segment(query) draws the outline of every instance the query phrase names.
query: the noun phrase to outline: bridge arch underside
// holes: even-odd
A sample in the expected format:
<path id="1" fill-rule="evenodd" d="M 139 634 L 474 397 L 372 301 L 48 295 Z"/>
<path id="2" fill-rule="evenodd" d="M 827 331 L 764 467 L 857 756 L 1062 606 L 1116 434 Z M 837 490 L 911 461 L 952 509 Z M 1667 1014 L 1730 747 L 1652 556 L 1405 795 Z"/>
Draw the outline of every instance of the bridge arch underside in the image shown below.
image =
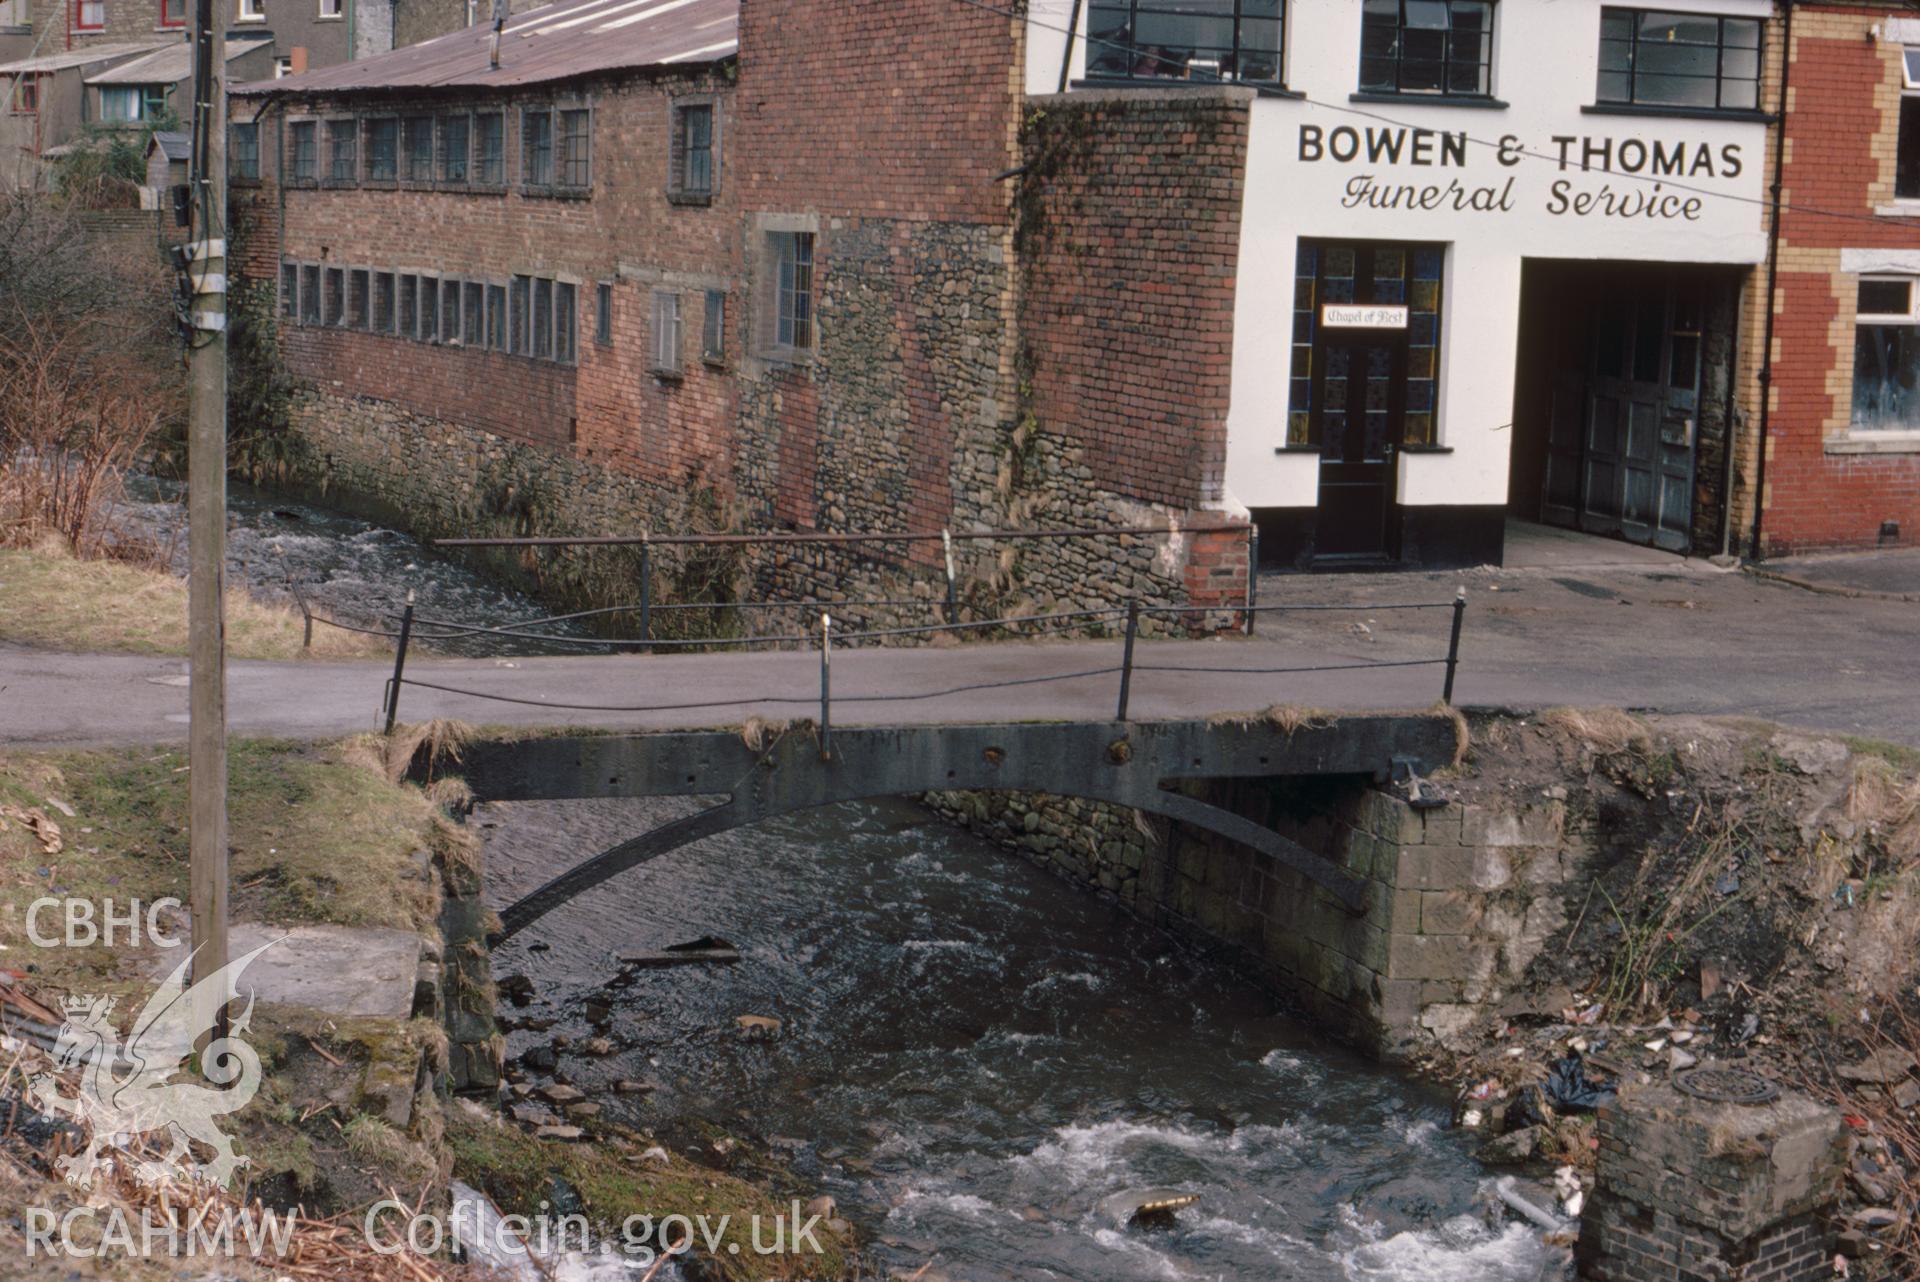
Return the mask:
<path id="1" fill-rule="evenodd" d="M 1385 779 L 1399 762 L 1421 773 L 1455 760 L 1464 730 L 1452 712 L 1318 717 L 1306 722 L 1258 715 L 1239 720 L 837 728 L 824 744 L 810 723 L 747 730 L 477 742 L 463 749 L 460 768 L 477 801 L 523 801 L 652 796 L 725 796 L 721 804 L 657 827 L 582 862 L 502 911 L 497 942 L 515 935 L 549 912 L 615 876 L 701 839 L 809 809 L 843 802 L 945 790 L 1037 791 L 1123 806 L 1205 830 L 1254 849 L 1326 888 L 1356 913 L 1366 909 L 1365 882 L 1278 832 L 1179 789 L 1180 783 L 1202 780 L 1363 775 Z"/>

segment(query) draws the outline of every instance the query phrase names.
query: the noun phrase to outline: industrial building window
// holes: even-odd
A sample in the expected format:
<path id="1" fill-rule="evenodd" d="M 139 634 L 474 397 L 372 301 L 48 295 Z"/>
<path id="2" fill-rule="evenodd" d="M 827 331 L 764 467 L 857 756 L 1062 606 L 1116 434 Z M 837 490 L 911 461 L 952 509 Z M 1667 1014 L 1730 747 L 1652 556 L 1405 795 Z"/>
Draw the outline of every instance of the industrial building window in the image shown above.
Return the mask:
<path id="1" fill-rule="evenodd" d="M 159 16 L 158 25 L 162 28 L 177 28 L 184 27 L 186 23 L 186 0 L 159 0 Z"/>
<path id="2" fill-rule="evenodd" d="M 505 286 L 489 283 L 486 287 L 485 304 L 486 344 L 488 348 L 498 351 L 506 351 L 508 347 L 506 292 Z"/>
<path id="3" fill-rule="evenodd" d="M 105 28 L 105 0 L 73 0 L 73 30 L 78 31 L 99 31 Z"/>
<path id="4" fill-rule="evenodd" d="M 428 342 L 438 342 L 440 335 L 439 312 L 439 282 L 437 278 L 422 276 L 419 281 L 418 315 L 419 319 L 419 339 Z"/>
<path id="5" fill-rule="evenodd" d="M 441 116 L 439 123 L 439 181 L 448 184 L 463 184 L 467 182 L 470 165 L 471 121 L 466 115 Z"/>
<path id="6" fill-rule="evenodd" d="M 584 108 L 558 111 L 558 186 L 583 190 L 591 186 L 590 143 L 590 112 Z"/>
<path id="7" fill-rule="evenodd" d="M 344 324 L 346 312 L 345 281 L 345 271 L 340 268 L 328 268 L 325 273 L 325 323 L 330 326 L 339 326 Z"/>
<path id="8" fill-rule="evenodd" d="M 404 337 L 413 338 L 418 336 L 418 307 L 417 303 L 418 277 L 410 274 L 403 274 L 398 277 L 397 295 L 398 333 Z"/>
<path id="9" fill-rule="evenodd" d="M 264 0 L 238 0 L 237 13 L 237 21 L 245 23 L 260 22 L 266 21 L 266 14 L 264 8 Z"/>
<path id="10" fill-rule="evenodd" d="M 318 265 L 306 264 L 301 266 L 300 303 L 300 314 L 302 322 L 309 325 L 318 325 L 322 323 L 321 272 Z"/>
<path id="11" fill-rule="evenodd" d="M 395 333 L 395 275 L 391 272 L 376 272 L 373 278 L 373 305 L 372 328 L 376 333 L 389 334 Z"/>
<path id="12" fill-rule="evenodd" d="M 289 125 L 289 179 L 295 182 L 311 182 L 317 177 L 317 127 L 314 121 L 297 121 Z"/>
<path id="13" fill-rule="evenodd" d="M 463 285 L 462 320 L 462 343 L 472 347 L 483 347 L 485 343 L 484 295 L 486 287 L 480 282 L 469 281 Z"/>
<path id="14" fill-rule="evenodd" d="M 492 186 L 502 186 L 505 180 L 503 118 L 500 113 L 481 113 L 473 118 L 474 145 L 473 178 L 476 183 Z"/>
<path id="15" fill-rule="evenodd" d="M 346 325 L 350 328 L 365 330 L 370 326 L 369 273 L 366 269 L 350 269 L 348 273 L 348 296 Z"/>
<path id="16" fill-rule="evenodd" d="M 546 187 L 551 185 L 553 180 L 552 113 L 544 108 L 535 109 L 529 108 L 522 111 L 521 167 L 521 183 L 529 187 Z"/>
<path id="17" fill-rule="evenodd" d="M 405 159 L 404 176 L 409 182 L 430 183 L 434 177 L 434 119 L 429 116 L 409 116 L 402 122 L 403 148 Z"/>
<path id="18" fill-rule="evenodd" d="M 814 235 L 810 232 L 769 232 L 770 302 L 772 315 L 770 338 L 776 355 L 809 352 L 813 345 L 814 313 Z"/>
<path id="19" fill-rule="evenodd" d="M 283 319 L 294 320 L 298 318 L 298 283 L 299 269 L 297 264 L 283 263 L 281 267 L 280 284 L 279 314 Z"/>
<path id="20" fill-rule="evenodd" d="M 457 345 L 462 342 L 462 283 L 456 280 L 443 280 L 441 284 L 441 337 L 445 343 Z"/>
<path id="21" fill-rule="evenodd" d="M 707 290 L 705 298 L 702 358 L 706 363 L 717 365 L 725 362 L 726 295 L 723 290 Z"/>
<path id="22" fill-rule="evenodd" d="M 357 177 L 356 134 L 356 122 L 350 119 L 328 121 L 328 140 L 329 144 L 328 179 L 336 183 L 352 183 Z"/>
<path id="23" fill-rule="evenodd" d="M 1916 277 L 1862 279 L 1857 287 L 1856 336 L 1851 424 L 1855 430 L 1920 432 L 1920 310 L 1916 309 Z"/>
<path id="24" fill-rule="evenodd" d="M 712 103 L 677 104 L 673 109 L 672 135 L 670 141 L 670 195 L 694 201 L 710 200 L 715 187 L 717 153 Z"/>
<path id="25" fill-rule="evenodd" d="M 38 89 L 39 75 L 32 73 L 22 73 L 16 77 L 15 90 L 9 107 L 13 114 L 26 115 L 37 115 L 38 103 Z"/>
<path id="26" fill-rule="evenodd" d="M 510 335 L 509 350 L 516 355 L 531 355 L 529 316 L 531 301 L 531 278 L 526 276 L 514 276 L 511 282 L 510 307 Z"/>
<path id="27" fill-rule="evenodd" d="M 553 281 L 537 277 L 532 283 L 532 314 L 530 354 L 535 357 L 544 359 L 551 358 L 553 347 Z"/>
<path id="28" fill-rule="evenodd" d="M 577 321 L 578 313 L 577 286 L 566 282 L 554 282 L 554 359 L 562 363 L 571 364 L 577 360 Z"/>
<path id="29" fill-rule="evenodd" d="M 1359 87 L 1366 92 L 1436 95 L 1484 96 L 1489 95 L 1494 6 L 1491 0 L 1365 0 Z"/>
<path id="30" fill-rule="evenodd" d="M 317 16 L 318 20 L 340 20 L 343 16 L 343 0 L 318 0 Z"/>
<path id="31" fill-rule="evenodd" d="M 654 373 L 677 376 L 680 371 L 681 318 L 679 294 L 668 291 L 655 291 L 652 295 L 652 319 L 651 368 Z"/>
<path id="32" fill-rule="evenodd" d="M 1087 72 L 1090 77 L 1107 79 L 1281 82 L 1285 0 L 1218 0 L 1196 3 L 1191 0 L 1094 0 L 1088 11 Z"/>
<path id="33" fill-rule="evenodd" d="M 1698 110 L 1758 111 L 1762 19 L 1608 7 L 1602 11 L 1597 100 L 1603 104 L 1669 107 Z"/>
<path id="34" fill-rule="evenodd" d="M 610 345 L 612 341 L 612 285 L 608 282 L 601 282 L 596 285 L 595 296 L 595 342 L 602 345 Z"/>
<path id="35" fill-rule="evenodd" d="M 260 178 L 259 128 L 257 122 L 237 122 L 230 125 L 228 154 L 229 174 L 232 179 L 248 181 Z"/>
<path id="36" fill-rule="evenodd" d="M 398 121 L 391 117 L 370 119 L 364 122 L 366 167 L 366 180 L 374 182 L 393 182 L 397 175 L 397 151 Z"/>
<path id="37" fill-rule="evenodd" d="M 100 87 L 100 116 L 103 123 L 133 123 L 142 120 L 143 95 L 139 86 L 110 85 Z"/>

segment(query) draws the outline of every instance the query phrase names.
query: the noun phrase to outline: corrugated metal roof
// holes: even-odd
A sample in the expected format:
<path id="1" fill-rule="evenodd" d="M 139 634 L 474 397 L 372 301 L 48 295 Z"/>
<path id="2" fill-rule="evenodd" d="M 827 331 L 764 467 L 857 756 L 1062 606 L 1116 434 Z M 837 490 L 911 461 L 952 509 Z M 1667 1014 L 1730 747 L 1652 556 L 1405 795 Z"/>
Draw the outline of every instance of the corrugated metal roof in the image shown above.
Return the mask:
<path id="1" fill-rule="evenodd" d="M 609 70 L 716 62 L 736 53 L 738 38 L 738 0 L 564 0 L 513 16 L 502 35 L 500 68 L 489 66 L 490 29 L 480 25 L 360 61 L 339 64 L 295 76 L 236 87 L 235 93 L 329 93 L 384 89 L 512 87 L 559 80 Z"/>
<path id="2" fill-rule="evenodd" d="M 85 83 L 94 85 L 111 84 L 175 84 L 192 76 L 192 46 L 184 39 L 174 44 L 86 78 Z M 249 37 L 245 38 L 230 38 L 226 44 L 228 62 L 274 42 L 272 37 Z"/>
<path id="3" fill-rule="evenodd" d="M 156 42 L 106 44 L 58 52 L 20 60 L 0 65 L 0 75 L 52 72 L 144 53 L 164 47 Z"/>

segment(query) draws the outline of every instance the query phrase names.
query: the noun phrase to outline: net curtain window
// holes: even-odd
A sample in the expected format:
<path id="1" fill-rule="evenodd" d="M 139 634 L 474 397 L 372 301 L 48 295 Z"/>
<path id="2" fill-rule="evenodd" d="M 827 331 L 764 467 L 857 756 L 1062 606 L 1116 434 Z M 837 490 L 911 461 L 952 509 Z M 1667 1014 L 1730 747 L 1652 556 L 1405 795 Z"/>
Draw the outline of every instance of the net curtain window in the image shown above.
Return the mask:
<path id="1" fill-rule="evenodd" d="M 1089 6 L 1087 75 L 1104 78 L 1240 81 L 1277 84 L 1281 81 L 1285 0 L 1097 0 Z"/>

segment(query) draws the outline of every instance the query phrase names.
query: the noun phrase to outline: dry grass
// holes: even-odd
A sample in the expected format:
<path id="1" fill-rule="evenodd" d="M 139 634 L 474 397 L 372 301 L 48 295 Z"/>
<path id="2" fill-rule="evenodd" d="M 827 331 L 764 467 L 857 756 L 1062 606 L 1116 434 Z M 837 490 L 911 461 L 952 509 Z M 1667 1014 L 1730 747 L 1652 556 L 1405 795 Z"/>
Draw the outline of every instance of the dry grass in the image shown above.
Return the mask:
<path id="1" fill-rule="evenodd" d="M 1650 751 L 1653 740 L 1648 727 L 1638 719 L 1619 709 L 1607 708 L 1562 708 L 1547 709 L 1539 718 L 1541 724 L 1559 731 L 1601 755 L 1618 754 L 1629 750 Z"/>
<path id="2" fill-rule="evenodd" d="M 161 570 L 112 560 L 77 558 L 59 541 L 45 540 L 32 548 L 0 549 L 0 642 L 71 652 L 107 652 L 183 656 L 187 648 L 187 581 Z M 295 610 L 258 603 L 241 590 L 229 589 L 226 606 L 228 653 L 234 659 L 361 658 L 387 656 L 391 648 L 385 640 L 317 626 L 311 651 L 302 648 L 303 621 Z"/>

